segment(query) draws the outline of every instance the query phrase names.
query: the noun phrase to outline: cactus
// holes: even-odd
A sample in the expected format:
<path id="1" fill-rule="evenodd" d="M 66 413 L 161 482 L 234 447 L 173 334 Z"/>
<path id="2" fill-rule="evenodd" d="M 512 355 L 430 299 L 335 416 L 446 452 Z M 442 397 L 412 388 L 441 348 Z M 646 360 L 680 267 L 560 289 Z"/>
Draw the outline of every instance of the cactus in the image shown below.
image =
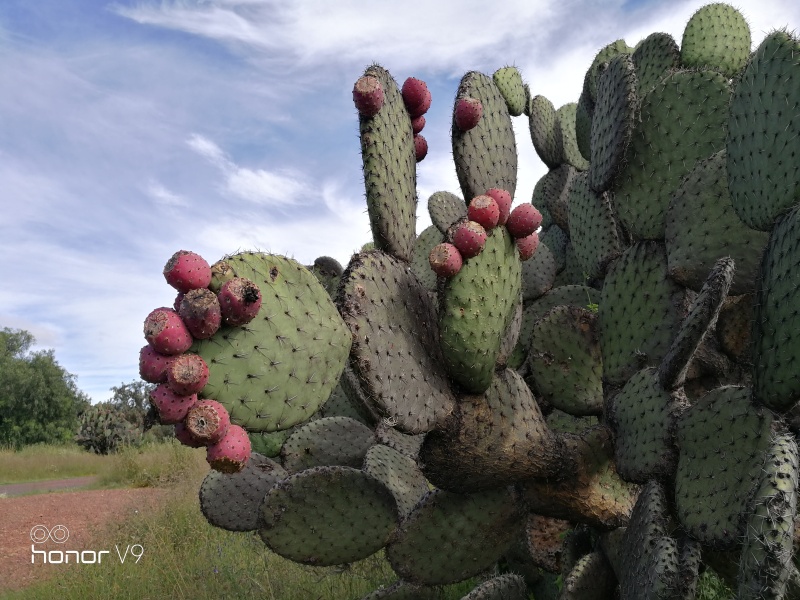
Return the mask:
<path id="1" fill-rule="evenodd" d="M 122 447 L 138 442 L 141 438 L 141 433 L 134 425 L 127 421 L 121 411 L 112 407 L 99 404 L 89 408 L 80 415 L 78 429 L 74 439 L 77 444 L 88 451 L 104 455 L 119 451 Z"/>

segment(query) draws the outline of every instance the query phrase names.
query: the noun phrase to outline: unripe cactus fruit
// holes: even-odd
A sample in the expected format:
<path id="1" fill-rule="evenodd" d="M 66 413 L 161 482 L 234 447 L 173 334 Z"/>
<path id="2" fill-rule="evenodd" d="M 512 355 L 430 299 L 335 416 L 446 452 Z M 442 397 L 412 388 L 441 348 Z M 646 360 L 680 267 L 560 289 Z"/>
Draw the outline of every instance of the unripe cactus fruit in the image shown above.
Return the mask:
<path id="1" fill-rule="evenodd" d="M 182 444 L 192 448 L 197 448 L 206 446 L 206 444 L 194 437 L 182 421 L 174 425 L 174 434 L 176 439 Z"/>
<path id="2" fill-rule="evenodd" d="M 218 296 L 222 317 L 226 324 L 237 326 L 241 326 L 251 321 L 257 314 L 262 304 L 262 297 L 258 286 L 247 278 L 237 278 L 226 282 L 222 287 Z"/>
<path id="3" fill-rule="evenodd" d="M 185 294 L 178 309 L 179 314 L 187 328 L 195 339 L 207 339 L 214 335 L 221 325 L 222 318 L 220 305 L 216 294 L 208 289 L 196 289 Z"/>
<path id="4" fill-rule="evenodd" d="M 165 355 L 175 355 L 183 353 L 191 347 L 193 341 L 190 333 L 176 311 L 170 308 L 162 307 L 154 310 L 149 314 L 144 323 L 144 336 L 156 352 Z"/>
<path id="5" fill-rule="evenodd" d="M 482 117 L 483 107 L 480 100 L 470 97 L 459 98 L 456 102 L 454 114 L 454 121 L 457 127 L 462 131 L 468 131 L 476 127 Z"/>
<path id="6" fill-rule="evenodd" d="M 426 113 L 431 104 L 431 94 L 425 82 L 410 76 L 404 83 L 401 90 L 403 100 L 410 117 L 414 119 L 421 116 Z"/>
<path id="7" fill-rule="evenodd" d="M 383 106 L 384 100 L 384 91 L 379 80 L 373 76 L 367 75 L 358 79 L 355 84 L 353 90 L 353 100 L 358 111 L 361 116 L 368 118 L 377 114 Z"/>
<path id="8" fill-rule="evenodd" d="M 428 145 L 426 139 L 421 135 L 414 135 L 415 158 L 417 162 L 421 161 L 426 157 L 428 150 Z"/>
<path id="9" fill-rule="evenodd" d="M 208 381 L 209 375 L 208 367 L 204 359 L 198 355 L 194 354 L 184 354 L 176 357 L 167 370 L 167 385 L 178 395 L 188 395 L 195 394 L 201 391 Z"/>
<path id="10" fill-rule="evenodd" d="M 150 402 L 157 411 L 161 424 L 175 424 L 180 422 L 186 417 L 189 410 L 197 403 L 198 399 L 196 394 L 184 395 L 177 394 L 166 384 L 161 384 L 150 392 Z"/>
<path id="11" fill-rule="evenodd" d="M 457 248 L 452 244 L 448 243 L 441 243 L 433 247 L 429 255 L 429 263 L 432 270 L 440 277 L 450 278 L 459 272 L 463 264 L 463 259 L 461 254 Z"/>
<path id="12" fill-rule="evenodd" d="M 485 195 L 492 197 L 497 203 L 500 214 L 498 222 L 498 225 L 505 225 L 509 217 L 511 211 L 512 199 L 511 195 L 507 190 L 496 188 L 492 188 L 486 191 Z"/>
<path id="13" fill-rule="evenodd" d="M 420 116 L 411 120 L 413 134 L 418 134 L 424 129 L 426 122 L 425 116 Z"/>
<path id="14" fill-rule="evenodd" d="M 217 442 L 207 447 L 207 461 L 214 470 L 224 473 L 236 473 L 243 469 L 251 453 L 251 443 L 246 431 L 241 426 L 231 425 L 224 436 Z"/>
<path id="15" fill-rule="evenodd" d="M 211 266 L 200 256 L 193 252 L 181 250 L 173 255 L 166 264 L 163 271 L 166 280 L 169 284 L 180 292 L 187 292 L 193 289 L 208 287 L 211 281 Z"/>
<path id="16" fill-rule="evenodd" d="M 525 237 L 516 239 L 515 243 L 519 252 L 520 260 L 525 261 L 532 257 L 535 253 L 539 244 L 539 238 L 538 233 L 535 232 Z"/>
<path id="17" fill-rule="evenodd" d="M 212 276 L 211 282 L 208 286 L 210 290 L 216 294 L 218 294 L 223 284 L 235 277 L 234 271 L 230 264 L 224 260 L 219 260 L 211 266 Z"/>
<path id="18" fill-rule="evenodd" d="M 478 255 L 483 249 L 485 245 L 487 237 L 486 231 L 480 224 L 473 221 L 468 221 L 457 228 L 453 237 L 453 243 L 460 252 L 463 258 L 471 258 Z"/>
<path id="19" fill-rule="evenodd" d="M 487 231 L 492 229 L 497 226 L 500 218 L 500 209 L 495 199 L 487 195 L 481 195 L 473 198 L 470 202 L 468 209 L 468 216 L 469 220 L 479 223 Z"/>
<path id="20" fill-rule="evenodd" d="M 141 378 L 148 383 L 166 383 L 167 379 L 167 369 L 171 363 L 177 357 L 159 354 L 148 344 L 143 347 L 140 351 L 139 364 L 139 373 Z"/>
<path id="21" fill-rule="evenodd" d="M 184 422 L 187 429 L 196 439 L 206 444 L 213 444 L 222 439 L 230 425 L 230 417 L 223 405 L 216 401 L 207 399 L 198 401 L 187 413 Z"/>
<path id="22" fill-rule="evenodd" d="M 524 238 L 535 232 L 539 227 L 542 221 L 542 216 L 538 210 L 531 204 L 523 204 L 516 207 L 511 213 L 506 223 L 506 227 L 514 239 Z"/>

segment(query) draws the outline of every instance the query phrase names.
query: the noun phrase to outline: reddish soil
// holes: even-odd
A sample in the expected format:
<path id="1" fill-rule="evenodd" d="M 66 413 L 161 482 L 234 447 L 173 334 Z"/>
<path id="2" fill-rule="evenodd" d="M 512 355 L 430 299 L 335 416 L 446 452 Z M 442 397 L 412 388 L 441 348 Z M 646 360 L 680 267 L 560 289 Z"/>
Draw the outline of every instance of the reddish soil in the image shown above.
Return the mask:
<path id="1" fill-rule="evenodd" d="M 17 589 L 55 573 L 59 569 L 80 568 L 73 554 L 66 554 L 66 550 L 89 551 L 109 550 L 114 553 L 112 540 L 110 549 L 91 544 L 110 522 L 132 517 L 145 506 L 150 506 L 164 496 L 163 490 L 149 488 L 78 491 L 0 498 L 0 558 L 2 565 L 0 572 L 0 592 Z M 36 563 L 32 564 L 32 548 L 48 551 L 63 551 L 54 556 L 65 556 L 70 564 L 43 564 L 42 555 L 36 554 Z M 60 544 L 50 539 L 35 544 L 32 538 L 40 534 L 47 538 L 47 531 L 52 531 L 52 537 L 57 538 L 68 530 L 68 538 Z M 67 487 L 74 487 L 75 481 L 68 481 Z M 87 560 L 91 559 L 91 553 L 84 555 Z M 64 526 L 55 531 L 55 526 Z"/>

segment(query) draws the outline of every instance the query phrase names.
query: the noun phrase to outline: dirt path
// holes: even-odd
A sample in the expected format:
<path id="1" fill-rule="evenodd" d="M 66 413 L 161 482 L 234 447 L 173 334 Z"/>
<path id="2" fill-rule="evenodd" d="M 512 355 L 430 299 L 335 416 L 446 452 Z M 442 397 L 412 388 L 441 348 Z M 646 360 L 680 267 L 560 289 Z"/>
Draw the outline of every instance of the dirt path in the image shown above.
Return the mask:
<path id="1" fill-rule="evenodd" d="M 19 588 L 54 573 L 56 569 L 78 568 L 76 554 L 65 551 L 89 551 L 81 555 L 81 560 L 91 561 L 92 553 L 105 549 L 114 552 L 113 545 L 109 548 L 92 547 L 92 539 L 97 532 L 113 520 L 121 520 L 134 516 L 145 506 L 151 506 L 164 496 L 164 490 L 149 488 L 65 492 L 16 497 L 0 498 L 0 558 L 2 565 L 0 572 L 0 593 Z M 46 550 L 55 561 L 64 556 L 69 564 L 44 564 L 44 554 L 32 554 L 34 549 L 38 551 Z"/>

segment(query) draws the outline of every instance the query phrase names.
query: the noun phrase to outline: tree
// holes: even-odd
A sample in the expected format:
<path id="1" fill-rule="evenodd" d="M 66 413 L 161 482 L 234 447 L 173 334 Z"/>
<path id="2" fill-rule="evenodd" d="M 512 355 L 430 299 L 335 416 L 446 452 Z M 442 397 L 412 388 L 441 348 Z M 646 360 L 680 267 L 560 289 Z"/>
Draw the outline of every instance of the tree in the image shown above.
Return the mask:
<path id="1" fill-rule="evenodd" d="M 0 445 L 21 446 L 40 442 L 51 443 L 72 440 L 77 426 L 79 414 L 91 405 L 88 396 L 77 387 L 74 376 L 61 367 L 55 359 L 53 350 L 31 351 L 31 347 L 35 344 L 35 337 L 28 331 L 3 328 L 0 332 Z"/>
<path id="2" fill-rule="evenodd" d="M 139 427 L 143 426 L 145 416 L 150 408 L 149 398 L 149 394 L 156 386 L 140 380 L 136 380 L 129 383 L 123 383 L 118 386 L 111 387 L 112 397 L 106 402 L 109 406 L 121 411 L 127 421 Z"/>

